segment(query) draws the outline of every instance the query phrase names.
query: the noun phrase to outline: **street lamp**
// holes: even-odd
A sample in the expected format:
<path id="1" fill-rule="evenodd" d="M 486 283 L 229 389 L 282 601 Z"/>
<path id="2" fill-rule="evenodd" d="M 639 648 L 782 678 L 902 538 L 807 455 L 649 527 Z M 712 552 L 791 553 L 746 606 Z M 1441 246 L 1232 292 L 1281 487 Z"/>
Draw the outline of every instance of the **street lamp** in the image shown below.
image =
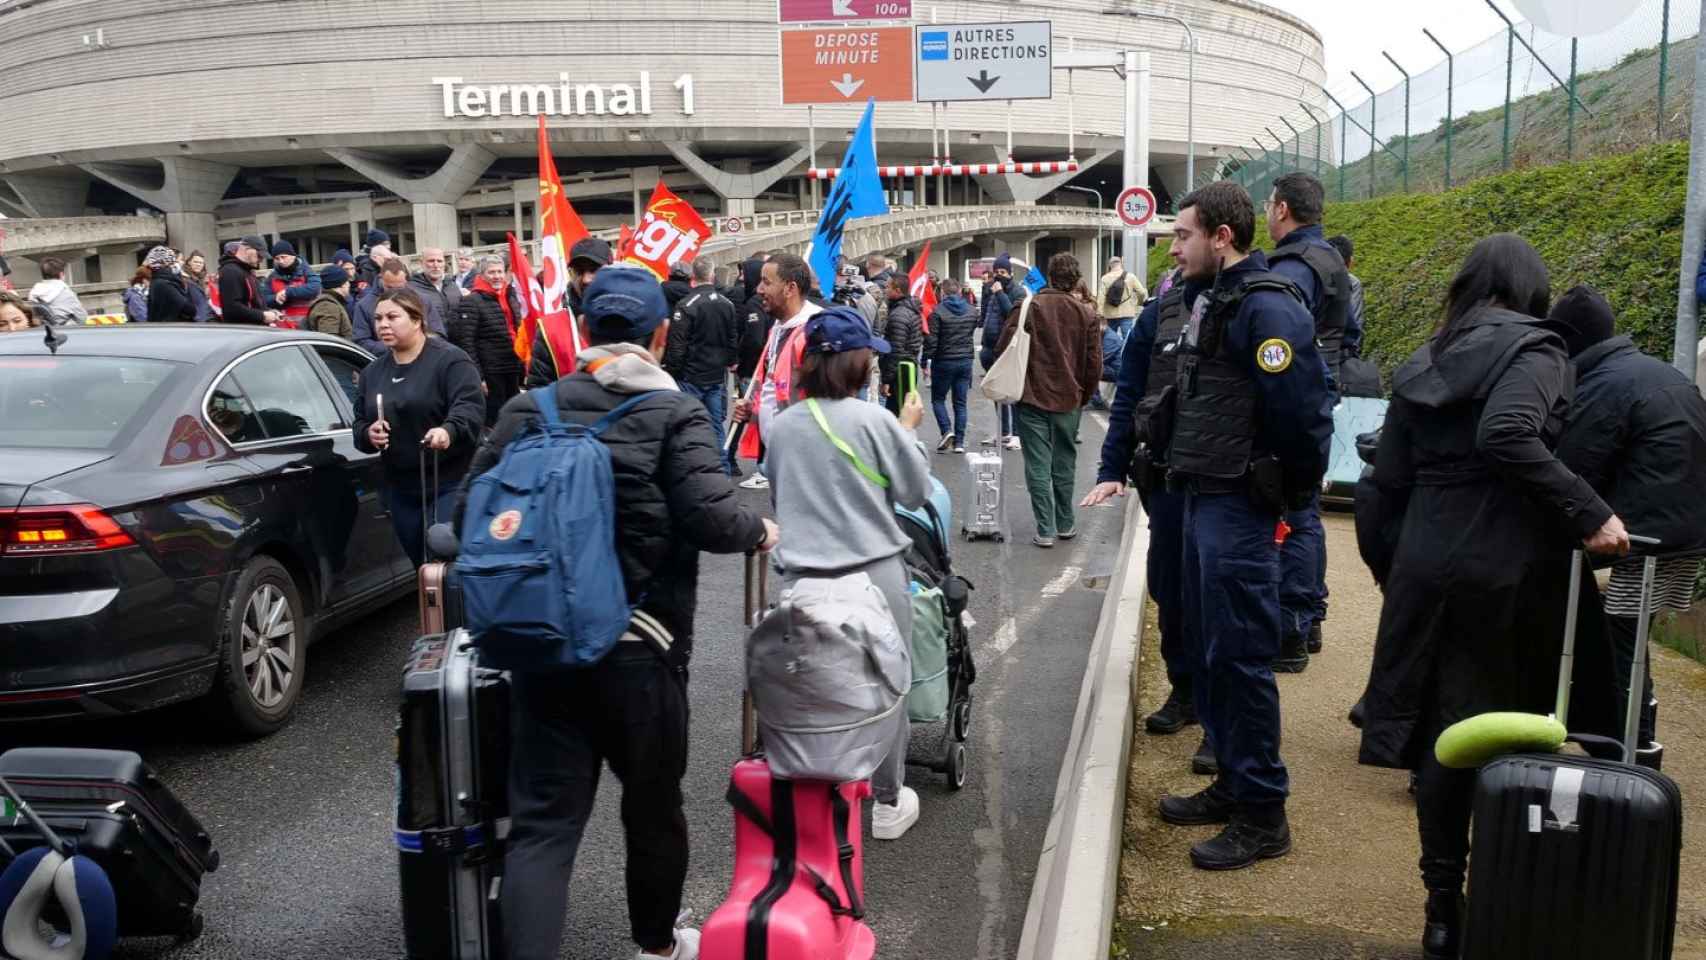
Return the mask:
<path id="1" fill-rule="evenodd" d="M 1186 20 L 1173 15 L 1115 8 L 1104 10 L 1103 14 L 1171 22 L 1180 26 L 1186 34 L 1187 52 L 1187 160 L 1186 183 L 1194 186 L 1194 156 L 1195 152 L 1194 129 L 1194 59 L 1197 45 L 1192 27 Z"/>
<path id="2" fill-rule="evenodd" d="M 1094 269 L 1102 262 L 1103 252 L 1103 229 L 1104 225 L 1102 217 L 1103 196 L 1100 190 L 1067 184 L 1062 186 L 1061 189 L 1093 195 L 1096 199 L 1098 215 L 1096 233 L 1096 248 L 1095 263 L 1090 266 Z M 1098 180 L 1099 185 L 1106 182 Z"/>

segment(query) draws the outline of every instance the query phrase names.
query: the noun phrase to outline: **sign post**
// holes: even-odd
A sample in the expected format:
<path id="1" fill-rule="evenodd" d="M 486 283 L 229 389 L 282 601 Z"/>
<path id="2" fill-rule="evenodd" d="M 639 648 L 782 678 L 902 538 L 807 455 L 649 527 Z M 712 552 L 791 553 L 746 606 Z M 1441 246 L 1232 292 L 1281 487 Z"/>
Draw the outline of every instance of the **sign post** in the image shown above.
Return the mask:
<path id="1" fill-rule="evenodd" d="M 869 19 L 909 19 L 912 15 L 912 0 L 778 0 L 778 20 L 782 23 L 833 22 Z"/>
<path id="2" fill-rule="evenodd" d="M 923 102 L 1042 99 L 1052 98 L 1052 22 L 1046 21 L 1002 23 L 935 24 L 917 27 L 914 70 L 917 78 L 916 100 Z"/>
<path id="3" fill-rule="evenodd" d="M 1155 213 L 1157 202 L 1153 192 L 1144 186 L 1132 186 L 1127 188 L 1119 195 L 1116 206 L 1117 211 L 1123 223 L 1133 229 L 1143 229 L 1152 220 Z"/>
<path id="4" fill-rule="evenodd" d="M 889 102 L 910 102 L 913 98 L 912 27 L 816 27 L 780 32 L 782 99 L 783 105 L 862 103 L 868 98 Z"/>
<path id="5" fill-rule="evenodd" d="M 1125 108 L 1127 112 L 1122 195 L 1116 205 L 1124 219 L 1125 195 L 1146 184 L 1149 164 L 1150 62 L 1148 51 L 1127 50 L 1123 53 L 1126 89 Z M 1140 226 L 1134 227 L 1127 222 L 1123 237 L 1122 255 L 1126 268 L 1139 277 L 1147 277 L 1147 232 Z M 1149 194 L 1149 205 L 1153 211 L 1154 197 Z"/>

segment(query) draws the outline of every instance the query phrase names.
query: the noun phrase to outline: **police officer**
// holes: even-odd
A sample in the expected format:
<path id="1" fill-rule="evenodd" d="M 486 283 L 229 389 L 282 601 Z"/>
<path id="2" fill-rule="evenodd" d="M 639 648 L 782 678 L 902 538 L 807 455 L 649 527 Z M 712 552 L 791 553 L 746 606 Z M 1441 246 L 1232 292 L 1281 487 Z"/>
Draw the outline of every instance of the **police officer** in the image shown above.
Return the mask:
<path id="1" fill-rule="evenodd" d="M 1336 397 L 1351 300 L 1350 274 L 1337 250 L 1326 241 L 1322 224 L 1326 192 L 1318 179 L 1300 172 L 1277 177 L 1266 205 L 1267 229 L 1276 247 L 1269 259 L 1271 269 L 1299 286 L 1314 323 L 1315 337 Z M 1284 549 L 1281 590 L 1284 636 L 1280 655 L 1274 662 L 1274 670 L 1295 673 L 1305 670 L 1311 654 L 1321 648 L 1320 622 L 1326 616 L 1327 590 L 1325 583 L 1326 549 L 1317 493 L 1309 503 L 1286 516 L 1293 532 Z"/>
<path id="2" fill-rule="evenodd" d="M 1284 810 L 1289 778 L 1280 756 L 1279 694 L 1271 666 L 1282 636 L 1278 585 L 1286 509 L 1307 502 L 1326 470 L 1332 427 L 1332 400 L 1310 317 L 1294 284 L 1270 270 L 1262 252 L 1251 250 L 1255 209 L 1245 190 L 1222 180 L 1191 193 L 1181 203 L 1171 252 L 1188 284 L 1212 284 L 1193 304 L 1179 346 L 1174 417 L 1166 448 L 1169 484 L 1184 493 L 1181 588 L 1186 647 L 1199 653 L 1194 688 L 1197 709 L 1219 765 L 1215 782 L 1196 795 L 1162 797 L 1159 815 L 1172 824 L 1227 823 L 1220 834 L 1191 848 L 1192 862 L 1201 869 L 1237 869 L 1290 852 L 1291 840 Z"/>

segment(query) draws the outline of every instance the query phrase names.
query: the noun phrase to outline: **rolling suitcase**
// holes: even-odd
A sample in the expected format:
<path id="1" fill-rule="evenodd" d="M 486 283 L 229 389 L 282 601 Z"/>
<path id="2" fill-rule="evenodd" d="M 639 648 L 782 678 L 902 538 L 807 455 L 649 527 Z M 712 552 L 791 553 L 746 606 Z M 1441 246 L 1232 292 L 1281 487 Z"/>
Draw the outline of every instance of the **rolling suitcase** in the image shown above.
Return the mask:
<path id="1" fill-rule="evenodd" d="M 435 520 L 448 523 L 450 518 L 437 518 L 423 511 L 423 542 L 426 560 L 418 571 L 418 606 L 422 635 L 439 634 L 464 625 L 460 589 L 454 578 L 453 556 L 445 556 L 433 548 L 434 539 L 431 533 Z M 427 451 L 424 447 L 421 454 L 422 502 L 427 503 Z M 438 452 L 432 451 L 432 491 L 438 490 Z"/>
<path id="2" fill-rule="evenodd" d="M 839 784 L 816 781 L 789 781 L 774 777 L 756 747 L 756 719 L 749 696 L 742 694 L 742 757 L 733 770 L 727 797 L 735 812 L 735 865 L 729 895 L 704 923 L 700 947 L 702 960 L 870 960 L 875 954 L 875 936 L 863 921 L 862 803 L 871 794 L 868 780 Z M 745 612 L 749 630 L 764 610 L 767 558 L 754 554 L 747 557 Z"/>
<path id="3" fill-rule="evenodd" d="M 487 960 L 504 956 L 499 915 L 504 840 L 508 831 L 507 791 L 509 727 L 508 678 L 504 673 L 480 667 L 465 629 L 418 639 L 406 664 L 397 732 L 396 831 L 405 949 L 410 960 Z"/>
<path id="4" fill-rule="evenodd" d="M 969 473 L 969 486 L 961 531 L 967 540 L 991 538 L 1004 542 L 1007 534 L 1002 496 L 1003 457 L 999 454 L 969 453 L 965 456 Z"/>
<path id="5" fill-rule="evenodd" d="M 1580 734 L 1569 737 L 1598 756 L 1521 754 L 1497 758 L 1479 770 L 1474 801 L 1469 890 L 1462 957 L 1466 960 L 1578 960 L 1663 960 L 1672 956 L 1682 837 L 1682 797 L 1676 784 L 1662 773 L 1629 763 L 1635 756 L 1641 697 L 1630 697 L 1623 743 Z M 1583 553 L 1574 553 L 1556 716 L 1566 723 Z M 1629 689 L 1643 690 L 1653 579 L 1658 558 L 1649 556 L 1645 564 L 1637 647 Z"/>
<path id="6" fill-rule="evenodd" d="M 203 919 L 196 909 L 203 875 L 218 869 L 219 856 L 208 833 L 136 753 L 127 751 L 63 748 L 17 748 L 0 755 L 0 774 L 51 830 L 105 870 L 117 897 L 119 936 L 174 936 L 187 939 L 200 934 Z M 26 819 L 8 815 L 0 824 L 0 837 L 16 853 L 49 843 Z"/>

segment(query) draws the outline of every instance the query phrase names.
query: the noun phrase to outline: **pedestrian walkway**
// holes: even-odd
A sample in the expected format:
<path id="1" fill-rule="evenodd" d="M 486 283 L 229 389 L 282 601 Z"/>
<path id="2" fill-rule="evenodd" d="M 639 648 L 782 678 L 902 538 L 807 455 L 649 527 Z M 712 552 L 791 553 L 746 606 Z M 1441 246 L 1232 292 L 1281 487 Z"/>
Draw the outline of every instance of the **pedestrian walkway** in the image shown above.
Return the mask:
<path id="1" fill-rule="evenodd" d="M 1177 828 L 1160 823 L 1153 809 L 1165 792 L 1193 792 L 1207 783 L 1189 772 L 1189 758 L 1201 735 L 1198 727 L 1168 738 L 1137 734 L 1132 745 L 1114 953 L 1154 960 L 1231 960 L 1248 957 L 1407 960 L 1418 957 L 1424 895 L 1417 872 L 1419 845 L 1406 773 L 1357 765 L 1358 732 L 1345 719 L 1366 681 L 1380 610 L 1381 596 L 1358 556 L 1349 514 L 1327 515 L 1331 612 L 1324 626 L 1325 649 L 1302 675 L 1281 675 L 1283 754 L 1292 775 L 1293 795 L 1288 809 L 1296 850 L 1285 858 L 1233 873 L 1209 874 L 1189 866 L 1189 844 L 1210 836 L 1215 828 Z M 1684 844 L 1675 958 L 1706 958 L 1706 819 L 1695 814 L 1706 791 L 1706 667 L 1665 649 L 1653 650 L 1667 773 L 1677 780 L 1685 797 Z M 1156 707 L 1167 694 L 1151 615 L 1139 670 L 1139 716 Z"/>

